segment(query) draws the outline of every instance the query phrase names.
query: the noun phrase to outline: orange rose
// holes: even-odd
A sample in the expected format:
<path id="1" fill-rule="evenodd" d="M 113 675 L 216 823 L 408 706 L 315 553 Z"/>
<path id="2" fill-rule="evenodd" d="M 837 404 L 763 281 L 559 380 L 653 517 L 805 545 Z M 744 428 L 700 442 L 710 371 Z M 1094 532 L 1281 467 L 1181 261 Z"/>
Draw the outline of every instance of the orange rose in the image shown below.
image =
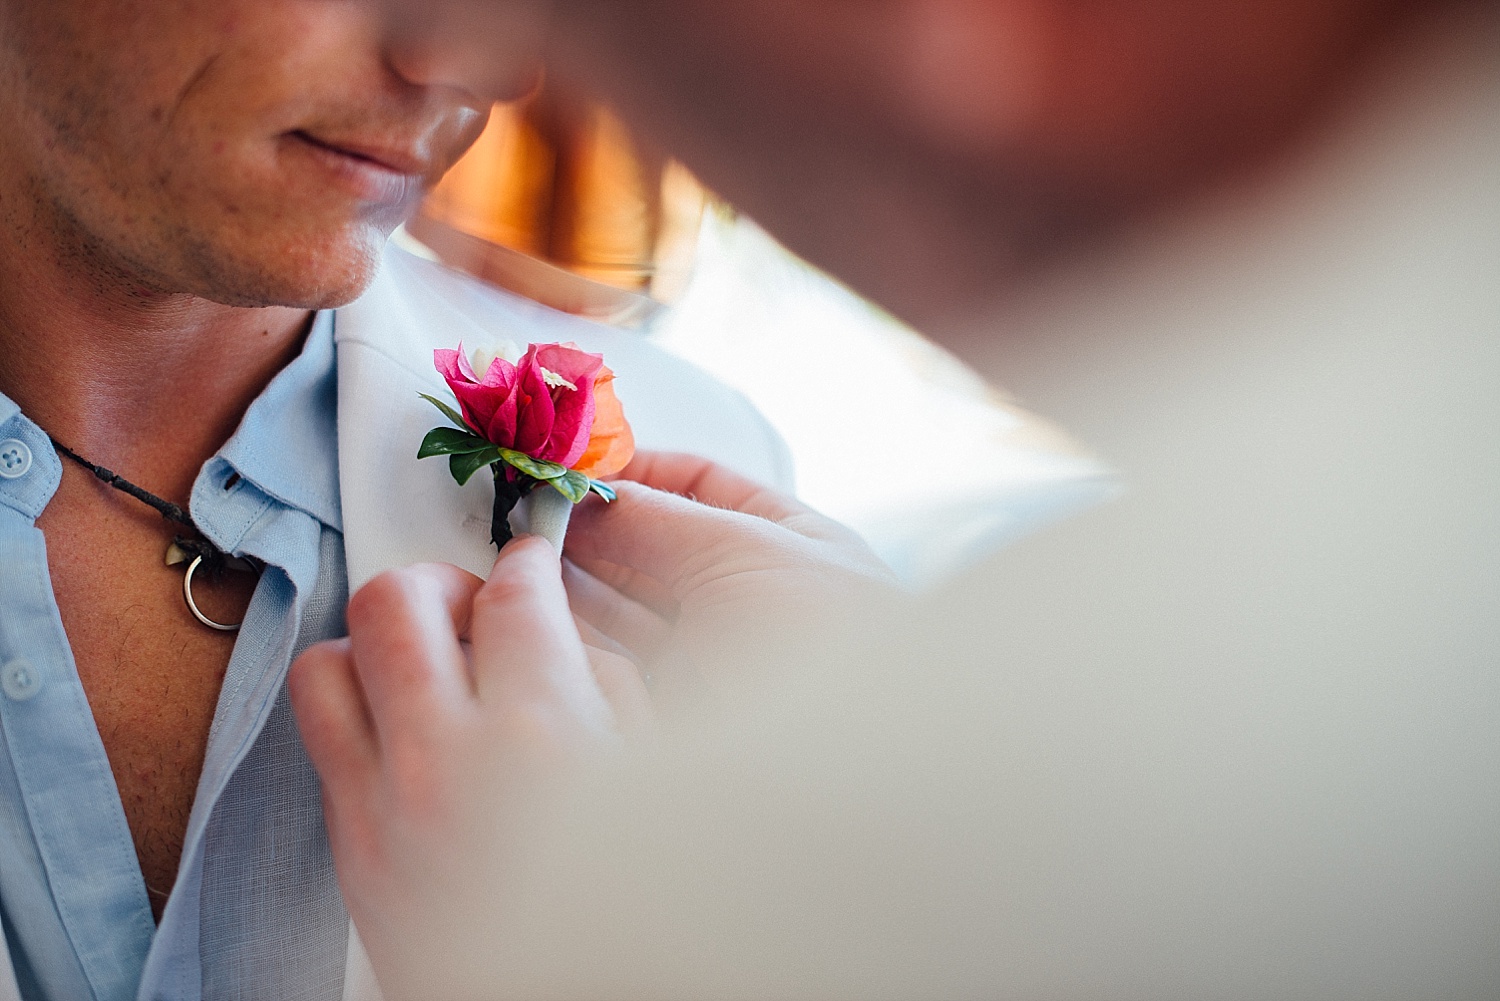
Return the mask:
<path id="1" fill-rule="evenodd" d="M 607 367 L 603 367 L 593 381 L 595 412 L 588 444 L 583 454 L 571 468 L 592 479 L 613 475 L 624 469 L 633 456 L 635 448 L 633 433 L 613 388 L 614 373 Z"/>

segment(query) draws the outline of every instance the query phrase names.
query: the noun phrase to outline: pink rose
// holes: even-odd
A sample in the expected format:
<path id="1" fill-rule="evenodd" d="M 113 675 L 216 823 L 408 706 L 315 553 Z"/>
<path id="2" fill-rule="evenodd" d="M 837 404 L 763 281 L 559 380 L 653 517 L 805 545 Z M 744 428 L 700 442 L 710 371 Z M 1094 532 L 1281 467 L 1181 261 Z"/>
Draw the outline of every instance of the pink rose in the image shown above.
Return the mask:
<path id="1" fill-rule="evenodd" d="M 596 415 L 595 382 L 604 370 L 603 358 L 568 344 L 531 345 L 516 365 L 498 357 L 492 361 L 481 379 L 476 375 L 460 343 L 457 350 L 437 350 L 434 354 L 435 364 L 459 402 L 465 421 L 475 433 L 498 446 L 571 468 L 587 451 Z"/>

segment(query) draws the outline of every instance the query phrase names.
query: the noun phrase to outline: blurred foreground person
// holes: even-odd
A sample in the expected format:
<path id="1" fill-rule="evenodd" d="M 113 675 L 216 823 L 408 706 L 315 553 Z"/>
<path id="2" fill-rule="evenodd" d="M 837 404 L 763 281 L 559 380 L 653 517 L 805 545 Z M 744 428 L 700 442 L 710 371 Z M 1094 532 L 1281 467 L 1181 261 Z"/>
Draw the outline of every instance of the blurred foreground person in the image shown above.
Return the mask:
<path id="1" fill-rule="evenodd" d="M 932 598 L 788 645 L 782 636 L 801 612 L 850 595 L 840 543 L 804 515 L 715 472 L 659 457 L 632 471 L 616 505 L 579 512 L 565 570 L 578 616 L 668 673 L 688 663 L 702 680 L 698 702 L 667 716 L 658 747 L 543 800 L 557 763 L 609 745 L 546 548 L 525 540 L 504 551 L 488 586 L 433 566 L 384 577 L 351 613 L 352 645 L 318 648 L 293 675 L 299 714 L 325 785 L 335 862 L 376 973 L 390 997 L 667 998 L 1494 998 L 1500 991 L 1500 162 L 1500 18 L 1495 5 L 1344 0 L 1189 2 L 563 0 L 451 4 L 427 45 L 472 68 L 509 18 L 547 19 L 554 79 L 608 96 L 629 119 L 798 250 L 928 331 L 1099 451 L 1128 484 L 1121 500 L 1008 551 Z M 891 484 L 944 472 L 892 455 Z M 519 621 L 554 624 L 507 646 L 494 639 Z M 425 31 L 414 10 L 392 6 L 398 32 Z M 809 393 L 839 372 L 806 372 L 787 362 Z"/>
<path id="2" fill-rule="evenodd" d="M 0 0 L 0 491 L 0 1000 L 291 998 L 336 1001 L 343 994 L 350 925 L 333 872 L 316 777 L 298 738 L 283 684 L 294 651 L 342 633 L 346 594 L 380 570 L 426 558 L 488 569 L 491 495 L 455 490 L 444 464 L 415 460 L 433 412 L 417 392 L 441 392 L 433 348 L 569 340 L 608 354 L 642 442 L 710 453 L 774 480 L 782 453 L 774 435 L 740 397 L 629 335 L 595 327 L 482 287 L 385 244 L 389 235 L 482 129 L 492 98 L 530 86 L 534 69 L 470 90 L 411 51 L 386 45 L 373 7 L 319 0 Z M 632 666 L 617 660 L 620 685 L 643 690 Z"/>

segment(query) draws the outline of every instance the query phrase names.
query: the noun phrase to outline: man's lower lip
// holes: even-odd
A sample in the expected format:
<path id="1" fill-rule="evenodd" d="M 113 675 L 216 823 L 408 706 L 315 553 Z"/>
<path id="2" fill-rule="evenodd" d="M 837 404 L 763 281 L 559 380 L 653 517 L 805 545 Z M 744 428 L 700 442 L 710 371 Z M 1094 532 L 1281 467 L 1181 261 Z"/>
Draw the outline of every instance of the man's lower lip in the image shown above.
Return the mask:
<path id="1" fill-rule="evenodd" d="M 320 167 L 329 178 L 352 192 L 361 200 L 376 205 L 398 205 L 412 202 L 422 195 L 424 178 L 419 175 L 403 173 L 364 157 L 322 144 L 300 133 L 291 133 L 287 137 L 295 147 Z"/>

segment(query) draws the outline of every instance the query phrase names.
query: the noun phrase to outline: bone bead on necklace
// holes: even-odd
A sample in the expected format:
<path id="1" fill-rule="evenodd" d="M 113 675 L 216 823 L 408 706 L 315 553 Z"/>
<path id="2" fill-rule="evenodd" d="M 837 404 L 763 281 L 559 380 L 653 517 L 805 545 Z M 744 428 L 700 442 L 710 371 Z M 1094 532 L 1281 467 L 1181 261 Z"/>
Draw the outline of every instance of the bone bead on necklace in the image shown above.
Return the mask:
<path id="1" fill-rule="evenodd" d="M 190 613 L 204 626 L 220 632 L 238 632 L 241 623 L 228 624 L 215 621 L 201 611 L 193 595 L 194 576 L 202 569 L 214 580 L 226 572 L 246 572 L 260 574 L 261 568 L 255 561 L 234 557 L 224 552 L 203 536 L 184 509 L 134 484 L 108 469 L 87 460 L 49 435 L 49 439 L 56 450 L 87 470 L 105 484 L 130 496 L 153 508 L 167 520 L 183 526 L 192 532 L 193 536 L 177 535 L 165 551 L 165 563 L 169 566 L 187 565 L 183 583 L 183 598 Z"/>

